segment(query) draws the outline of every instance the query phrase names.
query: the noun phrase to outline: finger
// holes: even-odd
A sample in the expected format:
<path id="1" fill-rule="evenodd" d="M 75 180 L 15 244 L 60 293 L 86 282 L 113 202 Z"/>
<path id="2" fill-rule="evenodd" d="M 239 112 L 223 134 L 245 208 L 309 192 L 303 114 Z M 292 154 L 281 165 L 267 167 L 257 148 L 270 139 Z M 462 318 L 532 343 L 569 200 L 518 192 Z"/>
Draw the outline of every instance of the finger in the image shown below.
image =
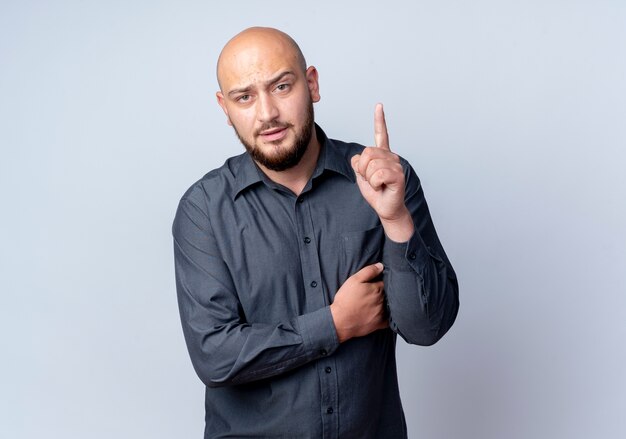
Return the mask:
<path id="1" fill-rule="evenodd" d="M 355 176 L 357 180 L 365 181 L 365 177 L 360 173 L 359 169 L 360 167 L 361 155 L 357 154 L 351 158 L 351 164 L 353 169 L 355 173 Z"/>
<path id="2" fill-rule="evenodd" d="M 391 174 L 398 173 L 402 173 L 403 170 L 400 164 L 394 161 L 386 159 L 374 159 L 369 161 L 366 168 L 362 174 L 368 182 L 376 172 L 382 169 L 388 169 Z"/>
<path id="3" fill-rule="evenodd" d="M 391 151 L 375 147 L 366 147 L 361 154 L 358 154 L 352 157 L 351 162 L 353 169 L 359 174 L 365 176 L 369 167 L 371 162 L 377 160 L 382 160 L 392 162 L 400 163 L 399 157 L 393 153 Z"/>
<path id="4" fill-rule="evenodd" d="M 377 103 L 375 110 L 375 119 L 374 123 L 375 127 L 375 145 L 380 148 L 390 150 L 389 144 L 388 133 L 384 113 L 383 107 L 382 103 Z"/>
<path id="5" fill-rule="evenodd" d="M 379 191 L 383 189 L 388 183 L 389 175 L 388 170 L 383 168 L 378 170 L 370 176 L 368 182 L 375 191 Z"/>
<path id="6" fill-rule="evenodd" d="M 366 266 L 357 272 L 354 276 L 361 282 L 367 282 L 372 280 L 381 274 L 384 268 L 382 263 L 379 262 L 374 264 Z"/>
<path id="7" fill-rule="evenodd" d="M 355 154 L 351 159 L 351 165 L 356 174 L 360 174 L 359 169 L 359 162 L 361 158 L 361 155 L 359 154 Z"/>
<path id="8" fill-rule="evenodd" d="M 369 177 L 367 181 L 373 189 L 378 191 L 384 187 L 389 188 L 393 190 L 400 185 L 403 181 L 403 175 L 393 171 L 388 168 L 380 168 Z"/>

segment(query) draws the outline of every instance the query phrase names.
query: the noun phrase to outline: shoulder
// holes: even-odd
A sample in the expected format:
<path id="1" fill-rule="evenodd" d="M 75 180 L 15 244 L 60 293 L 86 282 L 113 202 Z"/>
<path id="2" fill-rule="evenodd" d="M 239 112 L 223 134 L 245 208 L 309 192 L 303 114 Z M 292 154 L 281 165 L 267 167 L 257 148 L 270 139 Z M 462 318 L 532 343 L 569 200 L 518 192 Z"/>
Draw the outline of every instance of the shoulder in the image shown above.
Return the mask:
<path id="1" fill-rule="evenodd" d="M 238 171 L 244 160 L 246 153 L 241 154 L 227 159 L 223 165 L 218 168 L 212 170 L 191 185 L 182 196 L 180 200 L 180 204 L 189 203 L 208 211 L 209 204 L 220 198 L 229 197 L 233 192 L 236 185 Z"/>
<path id="2" fill-rule="evenodd" d="M 361 144 L 354 142 L 348 142 L 336 139 L 327 138 L 330 146 L 330 147 L 334 148 L 337 153 L 342 156 L 350 160 L 351 157 L 356 154 L 360 154 L 365 148 L 365 146 Z"/>

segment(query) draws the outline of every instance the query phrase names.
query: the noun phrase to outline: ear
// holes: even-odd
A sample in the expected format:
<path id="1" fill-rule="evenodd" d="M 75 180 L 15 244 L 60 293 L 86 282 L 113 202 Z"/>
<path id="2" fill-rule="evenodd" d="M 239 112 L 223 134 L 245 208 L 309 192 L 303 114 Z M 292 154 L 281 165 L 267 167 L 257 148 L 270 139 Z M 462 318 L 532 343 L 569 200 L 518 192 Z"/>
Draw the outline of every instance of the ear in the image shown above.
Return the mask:
<path id="1" fill-rule="evenodd" d="M 308 86 L 312 102 L 319 102 L 320 98 L 321 98 L 319 92 L 318 71 L 313 65 L 307 68 L 305 73 Z"/>
<path id="2" fill-rule="evenodd" d="M 226 106 L 224 97 L 222 92 L 218 91 L 217 93 L 216 91 L 216 96 L 218 103 L 224 112 L 227 118 L 227 124 L 232 127 L 232 123 L 230 119 L 228 114 L 228 110 Z"/>

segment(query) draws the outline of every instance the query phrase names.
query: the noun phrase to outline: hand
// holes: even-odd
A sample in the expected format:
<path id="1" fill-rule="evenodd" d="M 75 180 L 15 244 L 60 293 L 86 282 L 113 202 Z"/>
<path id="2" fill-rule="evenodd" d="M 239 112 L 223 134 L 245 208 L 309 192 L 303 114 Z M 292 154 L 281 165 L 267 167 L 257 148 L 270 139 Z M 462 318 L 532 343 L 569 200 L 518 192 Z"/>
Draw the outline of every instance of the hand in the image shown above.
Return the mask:
<path id="1" fill-rule="evenodd" d="M 388 327 L 388 322 L 385 316 L 383 286 L 383 280 L 374 280 L 383 272 L 383 266 L 380 262 L 365 267 L 347 279 L 337 292 L 330 308 L 338 337 L 340 343 L 354 337 L 361 337 L 377 330 Z"/>
<path id="2" fill-rule="evenodd" d="M 387 128 L 382 104 L 377 104 L 375 111 L 375 147 L 366 147 L 363 152 L 352 157 L 351 163 L 356 175 L 357 183 L 361 193 L 365 199 L 378 215 L 388 237 L 393 240 L 399 242 L 407 241 L 412 235 L 414 228 L 411 216 L 404 202 L 405 190 L 405 182 L 404 171 L 398 156 L 390 151 Z"/>

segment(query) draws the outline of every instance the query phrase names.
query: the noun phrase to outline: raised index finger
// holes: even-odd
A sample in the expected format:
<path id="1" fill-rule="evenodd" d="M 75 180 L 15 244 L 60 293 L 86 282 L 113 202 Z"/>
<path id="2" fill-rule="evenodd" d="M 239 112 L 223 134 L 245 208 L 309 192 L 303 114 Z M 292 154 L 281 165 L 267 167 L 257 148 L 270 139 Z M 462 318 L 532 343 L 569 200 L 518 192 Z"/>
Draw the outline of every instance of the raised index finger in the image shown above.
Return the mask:
<path id="1" fill-rule="evenodd" d="M 377 103 L 375 110 L 375 118 L 374 122 L 375 128 L 375 145 L 380 148 L 390 150 L 389 144 L 388 133 L 384 113 L 383 107 L 382 103 Z"/>

